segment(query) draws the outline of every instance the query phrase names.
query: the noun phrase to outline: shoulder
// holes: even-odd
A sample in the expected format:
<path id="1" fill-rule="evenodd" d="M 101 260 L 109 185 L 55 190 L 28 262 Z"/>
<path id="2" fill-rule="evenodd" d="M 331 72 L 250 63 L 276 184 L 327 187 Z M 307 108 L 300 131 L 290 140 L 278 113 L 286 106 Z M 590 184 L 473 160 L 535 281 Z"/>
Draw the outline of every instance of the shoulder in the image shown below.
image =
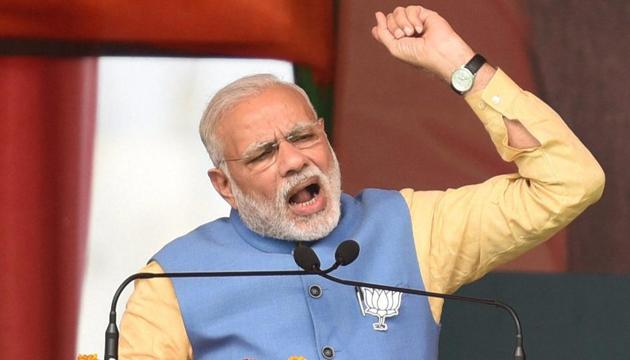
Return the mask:
<path id="1" fill-rule="evenodd" d="M 379 203 L 388 202 L 394 202 L 403 200 L 400 192 L 395 190 L 381 189 L 371 188 L 367 188 L 358 193 L 354 198 L 356 202 L 367 204 Z"/>
<path id="2" fill-rule="evenodd" d="M 222 218 L 203 224 L 190 232 L 175 239 L 168 243 L 153 256 L 152 260 L 160 260 L 167 256 L 180 256 L 177 254 L 184 254 L 187 256 L 198 253 L 205 253 L 214 248 L 219 248 L 230 241 L 234 236 L 234 232 L 233 227 L 229 218 Z"/>
<path id="3" fill-rule="evenodd" d="M 363 190 L 352 199 L 358 207 L 360 207 L 364 217 L 368 218 L 383 219 L 387 218 L 391 220 L 391 217 L 395 217 L 409 213 L 409 209 L 401 192 L 394 190 L 390 190 L 369 188 Z"/>
<path id="4" fill-rule="evenodd" d="M 445 191 L 431 190 L 433 191 L 417 191 L 410 188 L 406 188 L 399 191 L 400 195 L 404 200 L 411 211 L 412 210 L 420 206 L 425 207 L 431 207 L 441 198 Z"/>
<path id="5" fill-rule="evenodd" d="M 351 199 L 361 205 L 371 207 L 376 206 L 380 207 L 395 206 L 399 206 L 404 203 L 408 209 L 413 212 L 413 209 L 420 207 L 425 208 L 433 208 L 437 202 L 441 199 L 445 192 L 437 190 L 427 191 L 419 191 L 409 188 L 398 190 L 368 188 L 363 190 L 356 196 Z"/>

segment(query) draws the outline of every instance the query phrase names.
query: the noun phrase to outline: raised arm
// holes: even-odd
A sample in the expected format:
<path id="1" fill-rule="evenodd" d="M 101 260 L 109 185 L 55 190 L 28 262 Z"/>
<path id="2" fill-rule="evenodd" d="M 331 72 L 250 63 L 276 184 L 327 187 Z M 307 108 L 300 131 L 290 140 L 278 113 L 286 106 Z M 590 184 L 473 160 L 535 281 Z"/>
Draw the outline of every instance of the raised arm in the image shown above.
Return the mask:
<path id="1" fill-rule="evenodd" d="M 439 14 L 421 6 L 410 6 L 406 7 L 398 7 L 392 12 L 386 15 L 381 12 L 375 13 L 377 24 L 372 29 L 372 34 L 376 40 L 383 44 L 394 57 L 402 61 L 430 72 L 445 82 L 450 83 L 453 72 L 471 60 L 475 53 L 465 42 Z M 504 118 L 509 143 L 511 147 L 523 149 L 541 145 L 518 120 Z M 496 71 L 490 64 L 486 63 L 477 72 L 473 86 L 469 93 L 476 93 L 484 89 Z"/>
<path id="2" fill-rule="evenodd" d="M 465 94 L 465 98 L 488 132 L 500 156 L 506 161 L 512 161 L 518 166 L 518 173 L 494 177 L 483 183 L 450 190 L 425 192 L 406 189 L 401 192 L 409 205 L 413 224 L 413 232 L 423 280 L 427 289 L 439 292 L 455 292 L 461 285 L 479 278 L 498 265 L 514 258 L 545 240 L 564 227 L 601 196 L 604 184 L 604 174 L 598 163 L 586 148 L 552 109 L 534 95 L 523 90 L 501 71 L 486 64 L 480 68 L 472 89 Z M 432 73 L 445 82 L 450 83 L 452 73 L 470 60 L 475 53 L 440 15 L 417 5 L 404 8 L 400 7 L 388 14 L 376 13 L 377 24 L 372 28 L 372 35 L 396 58 Z M 436 322 L 440 318 L 442 302 L 431 298 L 431 306 Z"/>

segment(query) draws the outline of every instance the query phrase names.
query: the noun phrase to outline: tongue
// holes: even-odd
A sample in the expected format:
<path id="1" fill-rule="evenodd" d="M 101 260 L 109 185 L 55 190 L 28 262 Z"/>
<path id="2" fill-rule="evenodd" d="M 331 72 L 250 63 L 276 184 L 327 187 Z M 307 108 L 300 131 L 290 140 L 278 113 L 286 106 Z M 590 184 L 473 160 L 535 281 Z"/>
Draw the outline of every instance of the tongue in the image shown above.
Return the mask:
<path id="1" fill-rule="evenodd" d="M 296 203 L 303 203 L 308 201 L 312 199 L 313 197 L 314 196 L 310 192 L 305 189 L 304 189 L 293 195 L 290 199 L 291 202 Z"/>

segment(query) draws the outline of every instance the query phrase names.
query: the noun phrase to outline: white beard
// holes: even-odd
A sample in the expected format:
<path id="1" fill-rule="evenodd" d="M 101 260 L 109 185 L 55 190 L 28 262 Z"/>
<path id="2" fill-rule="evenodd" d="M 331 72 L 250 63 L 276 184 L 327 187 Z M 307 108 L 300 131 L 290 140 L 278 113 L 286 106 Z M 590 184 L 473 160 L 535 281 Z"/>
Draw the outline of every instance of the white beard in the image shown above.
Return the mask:
<path id="1" fill-rule="evenodd" d="M 333 151 L 332 165 L 326 174 L 316 167 L 309 167 L 297 174 L 285 179 L 279 187 L 273 200 L 264 199 L 258 196 L 243 193 L 226 171 L 227 176 L 230 181 L 231 190 L 237 204 L 240 217 L 249 229 L 263 236 L 285 240 L 298 241 L 311 241 L 320 239 L 328 235 L 338 224 L 340 216 L 341 178 L 339 164 Z M 292 188 L 310 177 L 317 177 L 320 187 L 319 196 L 326 196 L 326 208 L 314 214 L 306 216 L 298 216 L 291 212 L 287 199 L 287 195 Z"/>

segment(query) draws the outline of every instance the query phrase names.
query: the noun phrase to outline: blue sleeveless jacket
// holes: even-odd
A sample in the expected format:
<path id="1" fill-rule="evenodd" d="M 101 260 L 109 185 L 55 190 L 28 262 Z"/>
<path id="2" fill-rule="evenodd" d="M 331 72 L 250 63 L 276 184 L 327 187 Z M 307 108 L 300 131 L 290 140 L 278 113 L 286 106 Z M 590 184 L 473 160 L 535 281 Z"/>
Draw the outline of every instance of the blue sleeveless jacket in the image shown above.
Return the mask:
<path id="1" fill-rule="evenodd" d="M 366 304 L 384 307 L 393 299 L 371 292 L 363 293 L 351 287 L 334 283 L 314 275 L 300 276 L 193 279 L 172 279 L 195 359 L 287 359 L 291 356 L 301 356 L 307 359 L 437 359 L 439 326 L 433 321 L 427 298 L 403 294 L 397 315 L 385 318 L 386 331 L 376 331 L 378 318 L 365 311 Z M 322 261 L 322 269 L 332 265 L 337 244 L 347 239 L 355 239 L 360 245 L 360 256 L 351 264 L 336 270 L 331 274 L 346 279 L 390 285 L 424 289 L 416 256 L 408 207 L 397 191 L 366 190 L 354 199 L 343 193 L 341 222 L 331 234 L 311 245 Z M 291 253 L 295 245 L 288 241 L 261 237 L 247 228 L 235 210 L 229 216 L 206 224 L 167 245 L 153 257 L 166 272 L 193 271 L 281 270 L 298 270 Z M 365 300 L 366 295 L 374 301 Z"/>

